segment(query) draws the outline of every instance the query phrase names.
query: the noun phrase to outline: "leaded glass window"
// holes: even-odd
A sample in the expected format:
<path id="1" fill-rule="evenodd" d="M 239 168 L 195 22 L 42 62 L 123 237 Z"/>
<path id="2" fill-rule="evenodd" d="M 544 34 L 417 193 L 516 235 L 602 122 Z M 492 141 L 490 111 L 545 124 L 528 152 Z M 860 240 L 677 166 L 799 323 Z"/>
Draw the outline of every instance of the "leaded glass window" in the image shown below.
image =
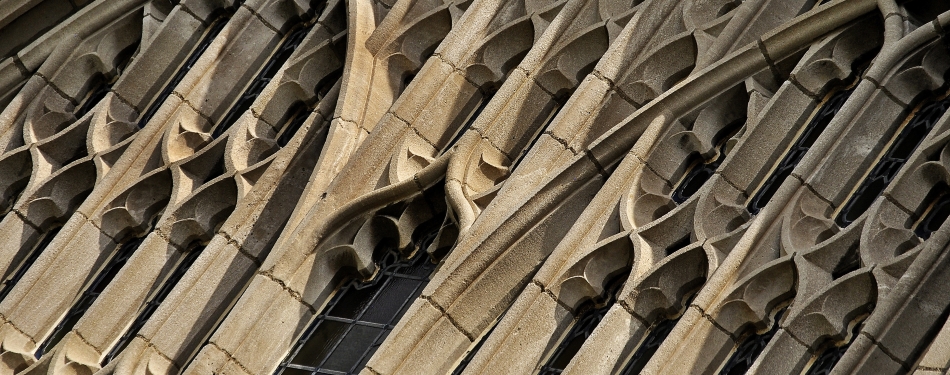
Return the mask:
<path id="1" fill-rule="evenodd" d="M 865 315 L 857 320 L 853 326 L 850 337 L 847 341 L 840 343 L 829 342 L 811 363 L 805 375 L 826 375 L 830 374 L 834 367 L 840 360 L 857 337 L 863 324 L 863 320 L 868 316 Z"/>
<path id="2" fill-rule="evenodd" d="M 286 360 L 278 368 L 276 374 L 310 375 L 321 374 L 347 374 L 359 372 L 388 335 L 414 299 L 421 293 L 436 265 L 424 251 L 418 251 L 411 259 L 403 259 L 395 250 L 389 250 L 379 263 L 380 274 L 370 282 L 350 281 L 341 288 L 305 332 Z"/>
<path id="3" fill-rule="evenodd" d="M 754 333 L 745 337 L 735 349 L 732 355 L 719 372 L 720 375 L 738 375 L 745 374 L 765 348 L 780 328 L 780 322 L 782 317 L 787 310 L 787 305 L 776 312 L 773 317 L 771 326 L 767 331 L 760 333 Z"/>
<path id="4" fill-rule="evenodd" d="M 572 359 L 579 351 L 584 343 L 607 313 L 616 300 L 616 296 L 629 276 L 625 273 L 610 280 L 599 304 L 594 301 L 586 306 L 586 310 L 582 307 L 575 323 L 545 365 L 540 368 L 539 375 L 545 375 L 560 374 L 569 364 Z"/>
<path id="5" fill-rule="evenodd" d="M 57 227 L 44 233 L 42 238 L 37 245 L 34 246 L 24 260 L 16 267 L 14 272 L 0 284 L 0 301 L 2 301 L 23 276 L 45 249 L 58 234 L 62 226 Z"/>
<path id="6" fill-rule="evenodd" d="M 917 236 L 923 239 L 928 239 L 933 232 L 940 228 L 950 214 L 950 188 L 945 183 L 941 182 L 934 186 L 925 198 L 924 203 L 926 205 L 922 217 L 916 225 L 914 231 Z"/>
<path id="7" fill-rule="evenodd" d="M 674 328 L 679 319 L 664 319 L 653 327 L 630 359 L 627 365 L 621 372 L 622 375 L 634 375 L 639 374 Z"/>
<path id="8" fill-rule="evenodd" d="M 757 214 L 770 200 L 785 180 L 803 158 L 807 152 L 844 104 L 854 90 L 856 83 L 849 88 L 845 88 L 829 93 L 826 98 L 792 146 L 786 153 L 781 161 L 775 168 L 765 182 L 757 191 L 748 204 L 747 209 L 751 214 Z"/>
<path id="9" fill-rule="evenodd" d="M 261 69 L 254 80 L 249 84 L 242 94 L 232 106 L 225 116 L 217 125 L 212 132 L 212 137 L 217 138 L 221 135 L 243 115 L 250 107 L 265 87 L 289 58 L 310 31 L 315 23 L 311 23 L 295 29 L 287 36 L 284 39 L 276 50 Z"/>
<path id="10" fill-rule="evenodd" d="M 138 123 L 138 128 L 143 128 L 154 115 L 186 74 L 194 65 L 198 59 L 203 53 L 227 23 L 230 18 L 230 10 L 219 10 L 223 15 L 215 17 L 204 36 L 195 49 L 193 50 L 188 58 L 178 70 L 171 80 L 165 85 L 162 91 L 150 105 Z"/>
<path id="11" fill-rule="evenodd" d="M 146 238 L 146 236 L 134 238 L 122 244 L 109 260 L 105 266 L 87 287 L 53 331 L 41 345 L 35 354 L 36 358 L 40 358 L 45 353 L 51 350 L 67 333 L 71 331 L 88 309 L 115 277 L 124 265 Z"/>
<path id="12" fill-rule="evenodd" d="M 205 248 L 203 244 L 192 249 L 182 256 L 174 270 L 163 283 L 162 285 L 154 295 L 145 305 L 141 310 L 139 314 L 125 334 L 121 337 L 110 353 L 104 359 L 104 363 L 108 363 L 120 353 L 132 340 L 135 336 L 161 304 L 171 291 L 178 283 Z"/>
<path id="13" fill-rule="evenodd" d="M 842 209 L 835 222 L 842 227 L 846 227 L 863 214 L 882 193 L 911 155 L 922 142 L 936 123 L 950 107 L 950 97 L 945 96 L 941 98 L 925 102 L 918 106 L 909 117 L 906 124 L 884 154 L 857 190 Z"/>

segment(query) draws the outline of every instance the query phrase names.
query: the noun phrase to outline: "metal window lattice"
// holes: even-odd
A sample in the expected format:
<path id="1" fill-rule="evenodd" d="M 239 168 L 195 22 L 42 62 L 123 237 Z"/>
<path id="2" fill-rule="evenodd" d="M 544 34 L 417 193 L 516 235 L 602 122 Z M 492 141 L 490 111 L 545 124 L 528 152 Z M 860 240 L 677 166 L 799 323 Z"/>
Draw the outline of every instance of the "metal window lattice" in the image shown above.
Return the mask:
<path id="1" fill-rule="evenodd" d="M 420 294 L 436 266 L 425 252 L 419 251 L 410 260 L 402 259 L 396 251 L 388 251 L 378 265 L 381 270 L 378 277 L 367 282 L 353 280 L 343 285 L 295 345 L 287 359 L 281 363 L 275 373 L 288 375 L 349 374 L 359 372 L 388 335 L 414 299 Z"/>
<path id="2" fill-rule="evenodd" d="M 756 214 L 767 204 L 785 180 L 791 173 L 834 117 L 843 106 L 857 85 L 832 93 L 812 118 L 794 144 L 786 153 L 779 164 L 749 202 L 747 207 L 748 213 Z"/>
<path id="3" fill-rule="evenodd" d="M 912 154 L 923 141 L 937 122 L 950 107 L 950 96 L 945 98 L 927 103 L 914 113 L 909 121 L 901 131 L 896 139 L 849 200 L 836 219 L 836 223 L 842 227 L 848 226 L 865 212 L 879 195 L 880 196 Z"/>
<path id="4" fill-rule="evenodd" d="M 772 319 L 772 324 L 769 330 L 763 333 L 750 335 L 743 340 L 736 348 L 733 354 L 723 367 L 719 373 L 721 375 L 738 375 L 745 374 L 762 352 L 780 328 L 780 322 L 783 315 L 788 310 L 787 306 L 777 312 Z"/>
<path id="5" fill-rule="evenodd" d="M 616 300 L 616 296 L 622 287 L 629 274 L 625 273 L 610 281 L 602 297 L 604 302 L 580 314 L 578 319 L 547 362 L 539 371 L 539 375 L 550 375 L 561 374 L 581 348 L 583 344 L 603 319 Z"/>

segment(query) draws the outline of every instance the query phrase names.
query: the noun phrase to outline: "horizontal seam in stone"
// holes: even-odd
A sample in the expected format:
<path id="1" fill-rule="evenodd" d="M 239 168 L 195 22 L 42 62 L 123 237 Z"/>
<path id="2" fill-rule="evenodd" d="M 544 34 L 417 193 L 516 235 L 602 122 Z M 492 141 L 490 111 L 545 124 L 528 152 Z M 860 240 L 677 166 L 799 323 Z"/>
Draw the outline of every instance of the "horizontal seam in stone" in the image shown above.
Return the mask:
<path id="1" fill-rule="evenodd" d="M 611 176 L 606 170 L 594 156 L 590 150 L 586 149 L 584 153 L 587 158 L 592 162 L 598 171 L 603 177 L 608 178 Z"/>
<path id="2" fill-rule="evenodd" d="M 714 173 L 720 176 L 722 180 L 735 189 L 744 197 L 747 199 L 748 197 L 746 193 L 743 189 L 733 182 L 727 178 L 727 176 L 721 173 L 721 170 L 718 170 Z"/>
<path id="3" fill-rule="evenodd" d="M 556 94 L 551 92 L 533 77 L 529 76 L 528 77 L 528 78 L 533 84 L 539 88 L 553 99 L 556 97 Z"/>
<path id="4" fill-rule="evenodd" d="M 164 19 L 160 19 L 151 13 L 152 12 L 148 12 L 144 14 L 144 17 L 148 17 L 152 18 L 160 23 L 164 21 Z M 71 1 L 73 0 L 69 0 Z"/>
<path id="5" fill-rule="evenodd" d="M 78 330 L 79 329 L 73 329 L 72 331 L 82 342 L 95 350 L 98 355 L 102 355 L 102 350 L 94 345 L 85 338 Z"/>
<path id="6" fill-rule="evenodd" d="M 943 37 L 946 32 L 946 31 L 943 27 L 938 21 L 939 20 L 935 18 L 932 22 L 933 26 L 934 24 L 935 31 Z M 906 20 L 906 18 L 901 15 L 902 19 Z"/>
<path id="7" fill-rule="evenodd" d="M 177 97 L 186 105 L 193 110 L 197 114 L 204 119 L 209 122 L 212 126 L 216 125 L 214 121 L 209 117 L 211 116 L 206 115 L 199 109 L 194 105 L 180 93 L 176 91 L 172 91 L 172 95 Z"/>
<path id="8" fill-rule="evenodd" d="M 822 99 L 817 93 L 814 93 L 809 90 L 802 84 L 798 81 L 796 75 L 791 75 L 787 80 L 800 91 L 807 96 L 813 100 L 818 101 Z"/>
<path id="9" fill-rule="evenodd" d="M 249 7 L 246 3 L 242 3 L 240 6 L 246 9 L 266 26 L 276 32 L 278 35 L 283 36 L 283 33 L 276 27 L 269 22 L 261 15 L 255 10 Z"/>
<path id="10" fill-rule="evenodd" d="M 452 63 L 447 60 L 438 53 L 434 53 L 431 57 L 435 57 L 440 61 L 450 66 L 454 71 L 459 73 L 462 78 L 470 84 L 481 92 L 482 92 L 483 96 L 487 96 L 487 94 L 478 83 L 471 80 L 471 78 L 466 75 L 464 71 L 457 67 Z"/>
<path id="11" fill-rule="evenodd" d="M 28 77 L 32 75 L 32 74 L 19 57 L 18 55 L 13 55 L 13 61 L 15 66 L 21 73 L 24 77 Z"/>
<path id="12" fill-rule="evenodd" d="M 837 207 L 836 206 L 830 199 L 826 198 L 815 189 L 814 187 L 807 183 L 803 183 L 803 185 L 807 190 L 811 192 L 817 197 L 821 200 L 829 205 L 832 209 L 836 209 Z"/>
<path id="13" fill-rule="evenodd" d="M 26 224 L 34 229 L 38 232 L 43 232 L 42 228 L 33 223 L 18 209 L 13 209 L 12 212 L 18 217 Z"/>
<path id="14" fill-rule="evenodd" d="M 172 358 L 161 351 L 155 344 L 151 342 L 152 341 L 141 334 L 136 334 L 135 337 L 142 339 L 145 343 L 147 347 L 152 348 L 156 354 L 157 354 L 171 363 L 175 365 L 175 361 Z"/>
<path id="15" fill-rule="evenodd" d="M 619 87 L 616 84 L 612 79 L 608 78 L 598 71 L 594 70 L 591 74 L 596 78 L 604 82 L 608 85 L 608 89 L 614 92 L 625 101 L 637 108 L 642 107 L 643 104 L 637 102 Z"/>
<path id="16" fill-rule="evenodd" d="M 638 155 L 632 154 L 643 166 L 653 173 L 658 177 L 671 189 L 676 189 L 671 182 L 667 180 L 655 169 L 645 160 Z"/>
<path id="17" fill-rule="evenodd" d="M 239 366 L 246 374 L 251 375 L 254 373 L 249 371 L 245 365 L 240 361 L 231 353 L 223 348 L 213 341 L 209 341 L 209 345 L 213 346 L 228 356 L 229 361 L 233 362 Z"/>
<path id="18" fill-rule="evenodd" d="M 806 348 L 806 350 L 810 353 L 812 353 L 812 349 L 810 345 L 808 344 L 803 340 L 798 337 L 792 332 L 785 327 L 779 327 L 779 328 L 787 333 L 793 340 L 797 342 L 801 345 Z"/>
<path id="19" fill-rule="evenodd" d="M 37 72 L 34 74 L 44 80 L 46 84 L 58 94 L 71 103 L 75 106 L 79 106 L 80 103 L 73 98 L 68 95 L 56 85 L 47 77 L 39 72 Z"/>
<path id="20" fill-rule="evenodd" d="M 179 4 L 181 8 L 185 13 L 190 15 L 198 21 L 204 26 L 206 27 L 210 25 L 210 23 L 204 19 L 199 16 L 185 4 L 181 3 L 182 4 Z"/>
<path id="21" fill-rule="evenodd" d="M 137 114 L 141 114 L 142 111 L 137 106 L 114 90 L 109 89 L 111 93 L 112 92 L 114 97 L 119 101 L 135 110 Z"/>
<path id="22" fill-rule="evenodd" d="M 775 62 L 768 53 L 763 41 L 762 41 L 760 37 L 757 41 L 758 46 L 773 76 L 773 79 L 777 82 L 782 82 L 783 80 L 779 71 L 775 64 Z"/>
<path id="23" fill-rule="evenodd" d="M 691 304 L 691 306 L 697 309 L 703 317 L 707 320 L 717 329 L 728 336 L 734 343 L 738 343 L 739 341 L 737 337 L 719 324 L 719 323 L 715 321 L 713 317 L 705 312 L 702 308 L 695 304 Z"/>
<path id="24" fill-rule="evenodd" d="M 942 372 L 946 370 L 948 368 L 943 368 L 928 366 L 918 366 L 916 370 L 921 371 L 927 371 Z"/>
<path id="25" fill-rule="evenodd" d="M 561 301 L 554 293 L 543 285 L 540 281 L 534 279 L 530 282 L 540 288 L 543 293 L 550 297 L 553 301 L 566 310 L 573 316 L 577 317 L 578 313 L 575 309 Z"/>
<path id="26" fill-rule="evenodd" d="M 411 125 L 408 127 L 420 138 L 435 149 L 438 150 L 439 148 L 437 145 L 428 139 L 415 127 Z"/>
<path id="27" fill-rule="evenodd" d="M 637 320 L 645 327 L 649 327 L 651 324 L 643 317 L 634 311 L 632 307 L 628 304 L 626 300 L 621 299 L 617 302 L 622 308 L 626 312 L 632 317 Z"/>
<path id="28" fill-rule="evenodd" d="M 262 262 L 246 250 L 243 245 L 239 243 L 232 237 L 226 232 L 222 230 L 218 232 L 220 234 L 226 239 L 227 243 L 235 247 L 239 253 L 243 255 L 255 264 L 258 268 L 262 266 Z"/>
<path id="29" fill-rule="evenodd" d="M 152 231 L 170 245 L 177 251 L 182 254 L 185 254 L 187 249 L 180 246 L 173 242 L 167 234 L 163 232 L 161 228 L 158 228 Z"/>
<path id="30" fill-rule="evenodd" d="M 271 123 L 262 117 L 262 115 L 258 113 L 257 112 L 254 108 L 250 108 L 249 110 L 251 114 L 255 119 L 265 123 L 267 125 L 273 129 L 273 130 L 278 131 L 280 130 L 277 126 Z"/>
<path id="31" fill-rule="evenodd" d="M 893 361 L 899 364 L 902 368 L 906 369 L 910 369 L 910 365 L 907 364 L 902 360 L 895 355 L 878 340 L 870 334 L 865 331 L 861 331 L 860 334 L 868 338 L 877 347 L 886 355 Z"/>
<path id="32" fill-rule="evenodd" d="M 500 146 L 495 145 L 493 141 L 483 133 L 481 129 L 473 127 L 469 129 L 477 133 L 479 137 L 489 144 L 492 147 L 506 157 L 511 162 L 513 158 L 508 153 L 508 152 L 499 147 Z"/>
<path id="33" fill-rule="evenodd" d="M 368 365 L 364 368 L 373 374 L 380 375 L 382 375 L 382 373 L 372 368 L 372 367 Z"/>
<path id="34" fill-rule="evenodd" d="M 882 195 L 885 199 L 893 204 L 906 213 L 912 216 L 915 216 L 915 212 L 904 206 L 890 195 L 890 194 L 885 192 Z"/>
<path id="35" fill-rule="evenodd" d="M 909 103 L 906 103 L 899 99 L 884 86 L 878 81 L 873 77 L 866 75 L 865 74 L 864 79 L 870 82 L 879 90 L 883 93 L 889 98 L 898 104 L 902 106 L 909 106 Z"/>
<path id="36" fill-rule="evenodd" d="M 268 279 L 277 284 L 293 298 L 306 307 L 307 307 L 310 312 L 315 315 L 319 312 L 317 310 L 315 307 L 303 300 L 302 295 L 298 292 L 289 287 L 286 283 L 276 277 L 268 271 L 259 271 L 256 273 Z"/>
<path id="37" fill-rule="evenodd" d="M 570 146 L 568 142 L 564 139 L 554 134 L 551 130 L 547 130 L 540 135 L 547 135 L 563 146 L 564 149 L 571 152 L 575 156 L 579 154 L 579 152 Z"/>
<path id="38" fill-rule="evenodd" d="M 466 331 L 447 311 L 434 301 L 432 299 L 430 296 L 420 296 L 420 298 L 426 301 L 433 307 L 440 312 L 441 316 L 445 317 L 454 327 L 458 331 L 464 335 L 470 342 L 474 342 L 478 339 L 476 336 Z"/>
<path id="39" fill-rule="evenodd" d="M 4 315 L 0 312 L 0 319 L 1 319 L 6 323 L 10 325 L 10 327 L 27 338 L 34 345 L 38 344 L 37 343 L 31 336 L 24 331 L 22 330 L 18 327 L 10 320 Z"/>

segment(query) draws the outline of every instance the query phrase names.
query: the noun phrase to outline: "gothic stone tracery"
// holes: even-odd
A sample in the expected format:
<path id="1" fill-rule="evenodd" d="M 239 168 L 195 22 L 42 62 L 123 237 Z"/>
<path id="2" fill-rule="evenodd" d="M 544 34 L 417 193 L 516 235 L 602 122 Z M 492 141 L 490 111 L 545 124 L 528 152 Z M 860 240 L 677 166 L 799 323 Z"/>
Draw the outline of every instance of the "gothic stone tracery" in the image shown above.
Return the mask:
<path id="1" fill-rule="evenodd" d="M 600 374 L 931 374 L 950 370 L 950 116 L 950 4 L 935 0 L 203 0 L 0 0 L 0 374 Z"/>

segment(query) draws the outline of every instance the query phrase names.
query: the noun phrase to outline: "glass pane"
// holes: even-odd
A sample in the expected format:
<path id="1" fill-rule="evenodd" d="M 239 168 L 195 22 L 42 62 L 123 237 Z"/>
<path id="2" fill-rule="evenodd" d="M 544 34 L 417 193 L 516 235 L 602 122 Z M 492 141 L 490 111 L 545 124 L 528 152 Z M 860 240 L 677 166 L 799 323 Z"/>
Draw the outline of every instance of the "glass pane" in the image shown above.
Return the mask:
<path id="1" fill-rule="evenodd" d="M 291 363 L 309 366 L 318 366 L 320 362 L 324 359 L 329 351 L 340 338 L 348 324 L 332 321 L 322 321 L 316 330 L 310 337 L 298 353 L 296 354 Z"/>
<path id="2" fill-rule="evenodd" d="M 413 295 L 415 290 L 419 285 L 420 281 L 398 278 L 394 278 L 366 312 L 361 320 L 383 324 L 389 324 L 403 306 Z"/>
<path id="3" fill-rule="evenodd" d="M 359 313 L 363 311 L 369 303 L 377 291 L 385 284 L 381 282 L 362 289 L 358 289 L 354 286 L 347 287 L 339 292 L 342 294 L 329 312 L 328 315 L 350 319 L 355 319 Z"/>
<path id="4" fill-rule="evenodd" d="M 322 367 L 324 369 L 348 372 L 358 364 L 369 347 L 384 329 L 358 325 L 354 325 L 351 330 L 345 337 L 326 362 Z"/>
<path id="5" fill-rule="evenodd" d="M 313 372 L 305 370 L 290 368 L 286 368 L 279 374 L 286 375 L 311 375 L 312 373 Z"/>

